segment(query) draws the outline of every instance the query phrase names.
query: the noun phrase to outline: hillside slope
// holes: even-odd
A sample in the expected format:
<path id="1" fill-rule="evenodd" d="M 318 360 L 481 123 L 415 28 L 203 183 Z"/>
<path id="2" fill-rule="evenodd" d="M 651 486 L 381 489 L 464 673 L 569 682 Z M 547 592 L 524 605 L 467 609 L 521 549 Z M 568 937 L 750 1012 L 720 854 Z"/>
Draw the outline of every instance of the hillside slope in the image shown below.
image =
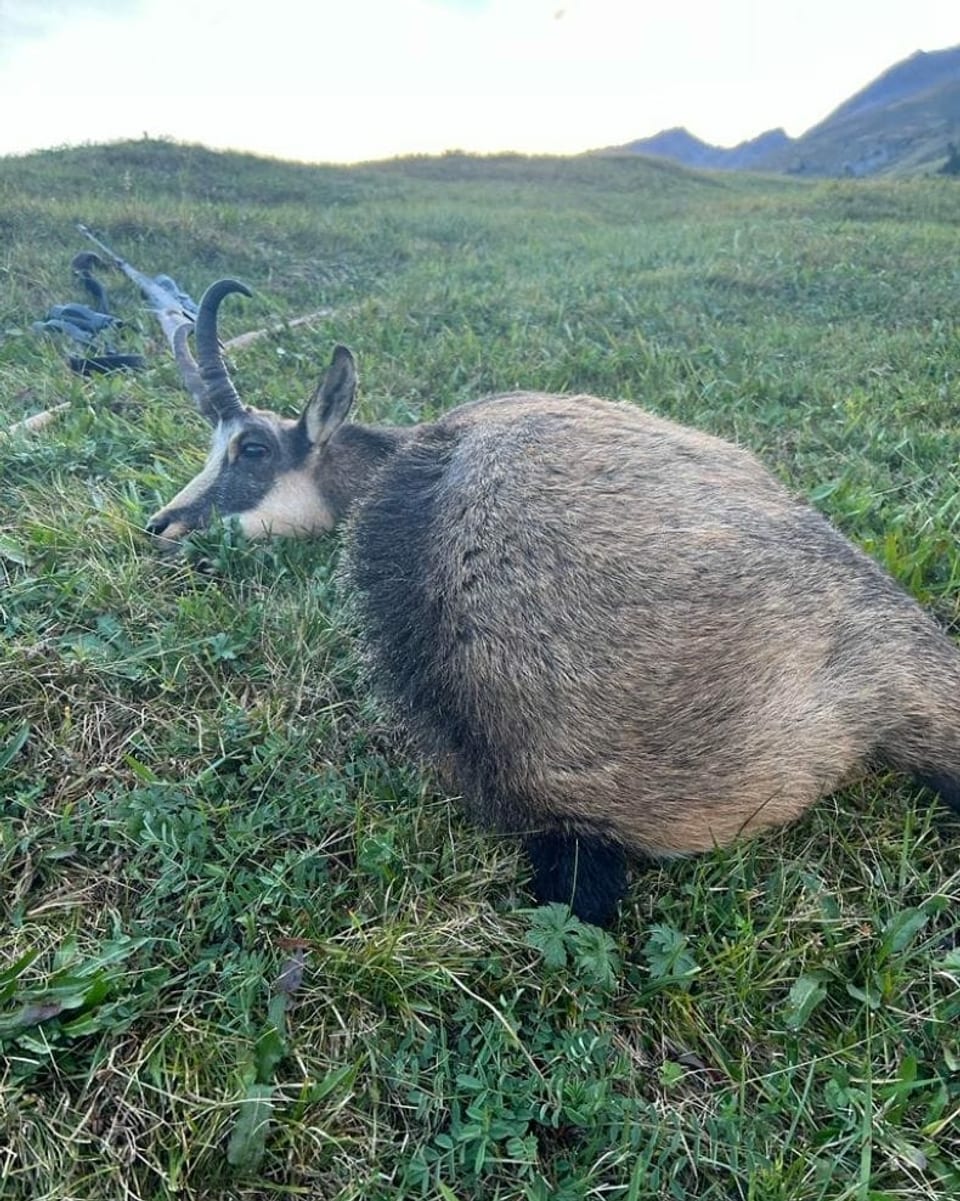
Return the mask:
<path id="1" fill-rule="evenodd" d="M 781 130 L 771 130 L 730 149 L 711 145 L 679 127 L 618 147 L 616 151 L 663 157 L 691 167 L 736 170 L 755 170 L 819 176 L 858 176 L 936 172 L 947 158 L 949 143 L 960 141 L 960 46 L 932 52 L 919 51 L 885 71 L 799 138 L 791 139 Z"/>
<path id="2" fill-rule="evenodd" d="M 890 69 L 790 145 L 779 149 L 762 164 L 765 168 L 815 175 L 875 175 L 937 170 L 948 155 L 948 144 L 957 138 L 960 127 L 960 47 L 929 54 L 919 52 Z"/>
<path id="3" fill-rule="evenodd" d="M 902 101 L 916 97 L 938 88 L 960 82 L 960 45 L 932 52 L 919 51 L 894 65 L 838 107 L 822 122 L 808 131 L 808 137 L 824 126 L 841 123 L 875 110 L 898 104 Z"/>

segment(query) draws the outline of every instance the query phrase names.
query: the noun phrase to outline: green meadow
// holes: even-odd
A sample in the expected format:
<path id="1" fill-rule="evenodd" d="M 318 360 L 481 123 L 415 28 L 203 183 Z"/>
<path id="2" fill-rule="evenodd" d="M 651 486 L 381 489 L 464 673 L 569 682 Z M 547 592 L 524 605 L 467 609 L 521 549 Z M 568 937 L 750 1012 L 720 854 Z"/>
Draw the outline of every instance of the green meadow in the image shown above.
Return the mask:
<path id="1" fill-rule="evenodd" d="M 904 778 L 876 775 L 825 801 L 794 827 L 698 858 L 638 870 L 618 923 L 605 932 L 533 903 L 516 843 L 473 828 L 366 695 L 336 574 L 337 539 L 247 543 L 228 525 L 203 533 L 179 560 L 158 555 L 141 530 L 203 462 L 208 431 L 180 386 L 157 324 L 122 275 L 104 276 L 124 325 L 117 347 L 148 356 L 145 372 L 81 379 L 64 366 L 65 346 L 30 329 L 52 304 L 83 299 L 69 271 L 83 221 L 142 272 L 171 274 L 195 296 L 220 275 L 243 279 L 256 293 L 224 304 L 222 334 L 281 327 L 231 357 L 245 400 L 296 414 L 339 341 L 354 349 L 361 373 L 361 420 L 411 423 L 488 392 L 525 388 L 621 397 L 750 446 L 793 490 L 808 497 L 948 626 L 960 630 L 960 188 L 952 180 L 818 182 L 699 174 L 641 159 L 441 156 L 348 168 L 298 166 L 147 141 L 0 159 L 0 428 L 0 560 L 0 1195 L 5 1201 L 301 1198 L 350 1201 L 684 1201 L 895 1201 L 960 1196 L 960 822 Z M 30 414 L 67 404 L 42 431 L 9 429 Z M 329 314 L 293 328 L 283 321 L 321 308 Z"/>

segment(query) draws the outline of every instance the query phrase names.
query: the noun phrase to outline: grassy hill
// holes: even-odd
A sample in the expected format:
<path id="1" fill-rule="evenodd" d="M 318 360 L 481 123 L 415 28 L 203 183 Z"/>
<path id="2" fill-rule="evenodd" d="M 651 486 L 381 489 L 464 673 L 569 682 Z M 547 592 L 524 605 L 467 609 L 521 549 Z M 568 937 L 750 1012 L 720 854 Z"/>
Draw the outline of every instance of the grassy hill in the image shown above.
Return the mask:
<path id="1" fill-rule="evenodd" d="M 444 156 L 348 168 L 305 167 L 148 141 L 0 160 L 0 408 L 4 425 L 61 402 L 70 407 L 41 433 L 0 436 L 0 1195 L 7 1201 L 299 1196 L 357 1201 L 580 1201 L 600 1197 L 780 1201 L 948 1197 L 960 1188 L 959 826 L 902 779 L 875 776 L 826 801 L 794 828 L 696 859 L 639 870 L 619 924 L 608 934 L 530 904 L 517 846 L 469 827 L 436 780 L 411 762 L 364 692 L 335 583 L 337 540 L 247 545 L 227 528 L 204 534 L 184 562 L 160 559 L 140 532 L 146 517 L 202 463 L 207 432 L 178 383 L 152 320 L 119 276 L 110 284 L 126 347 L 149 358 L 142 375 L 81 380 L 64 367 L 62 349 L 29 331 L 50 304 L 74 297 L 69 265 L 85 221 L 142 271 L 171 273 L 195 295 L 220 274 L 245 279 L 257 299 L 225 306 L 225 335 L 327 306 L 332 315 L 236 352 L 235 376 L 248 401 L 296 413 L 338 340 L 359 356 L 363 419 L 411 422 L 494 389 L 581 389 L 629 399 L 749 445 L 793 488 L 811 498 L 946 622 L 960 628 L 960 352 L 955 251 L 960 191 L 948 181 L 828 183 L 701 175 L 641 159 Z"/>

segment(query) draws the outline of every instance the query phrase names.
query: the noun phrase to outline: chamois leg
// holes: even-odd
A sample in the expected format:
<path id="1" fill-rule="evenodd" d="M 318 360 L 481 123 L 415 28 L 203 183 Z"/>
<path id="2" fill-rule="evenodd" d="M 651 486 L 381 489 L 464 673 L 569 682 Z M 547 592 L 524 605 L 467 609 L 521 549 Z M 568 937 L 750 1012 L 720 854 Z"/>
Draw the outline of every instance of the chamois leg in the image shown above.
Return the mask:
<path id="1" fill-rule="evenodd" d="M 918 783 L 937 793 L 944 802 L 955 812 L 960 814 L 960 775 L 945 774 L 935 769 L 928 771 L 915 771 L 915 777 Z"/>
<path id="2" fill-rule="evenodd" d="M 930 713 L 921 717 L 912 717 L 910 721 L 901 725 L 880 749 L 881 758 L 898 769 L 912 775 L 918 783 L 936 793 L 954 811 L 960 813 L 960 686 L 955 701 L 940 704 Z"/>
<path id="3" fill-rule="evenodd" d="M 960 746 L 956 740 L 942 740 L 934 737 L 928 730 L 924 739 L 909 740 L 906 746 L 900 739 L 894 746 L 881 747 L 880 758 L 896 769 L 912 776 L 918 784 L 939 795 L 942 801 L 956 813 L 960 813 Z"/>
<path id="4" fill-rule="evenodd" d="M 914 776 L 918 783 L 937 793 L 952 810 L 960 813 L 960 655 L 957 647 L 939 631 L 912 625 L 911 640 L 896 650 L 892 660 L 897 668 L 885 707 L 885 734 L 878 748 L 881 758 L 896 768 Z"/>
<path id="5" fill-rule="evenodd" d="M 569 833 L 561 830 L 550 830 L 526 836 L 524 843 L 534 870 L 533 891 L 539 903 L 559 902 L 568 904 L 575 915 L 583 921 L 600 926 L 608 925 L 616 916 L 617 906 L 627 887 L 626 863 L 622 849 L 599 836 Z"/>

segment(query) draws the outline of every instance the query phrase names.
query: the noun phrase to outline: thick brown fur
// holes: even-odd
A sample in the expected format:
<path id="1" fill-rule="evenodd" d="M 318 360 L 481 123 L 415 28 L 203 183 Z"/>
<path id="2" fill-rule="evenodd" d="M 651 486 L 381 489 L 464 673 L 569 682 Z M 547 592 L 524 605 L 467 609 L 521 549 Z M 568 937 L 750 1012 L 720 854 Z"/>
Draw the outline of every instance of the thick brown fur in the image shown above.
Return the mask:
<path id="1" fill-rule="evenodd" d="M 793 498 L 748 452 L 628 406 L 593 399 L 516 395 L 470 405 L 417 432 L 379 473 L 348 528 L 346 572 L 376 678 L 427 752 L 450 763 L 473 816 L 488 826 L 524 834 L 558 830 L 657 856 L 707 850 L 753 830 L 783 824 L 872 763 L 885 763 L 940 783 L 949 800 L 960 776 L 960 652 L 897 585 L 811 508 Z"/>
<path id="2" fill-rule="evenodd" d="M 699 852 L 797 817 L 816 800 L 876 764 L 909 772 L 960 808 L 960 650 L 897 584 L 808 505 L 794 498 L 749 452 L 621 402 L 523 393 L 487 398 L 400 433 L 343 424 L 353 398 L 352 359 L 340 349 L 339 376 L 319 391 L 288 437 L 311 442 L 296 458 L 300 488 L 313 488 L 318 531 L 347 516 L 343 571 L 376 687 L 399 715 L 421 750 L 454 775 L 470 815 L 487 827 L 523 836 L 535 867 L 535 891 L 541 900 L 566 900 L 588 920 L 608 921 L 625 886 L 625 856 Z M 183 505 L 153 519 L 156 533 L 173 521 L 179 538 L 186 523 Z M 229 510 L 229 465 L 225 458 L 215 503 Z M 246 529 L 270 531 L 256 505 L 244 513 Z"/>

